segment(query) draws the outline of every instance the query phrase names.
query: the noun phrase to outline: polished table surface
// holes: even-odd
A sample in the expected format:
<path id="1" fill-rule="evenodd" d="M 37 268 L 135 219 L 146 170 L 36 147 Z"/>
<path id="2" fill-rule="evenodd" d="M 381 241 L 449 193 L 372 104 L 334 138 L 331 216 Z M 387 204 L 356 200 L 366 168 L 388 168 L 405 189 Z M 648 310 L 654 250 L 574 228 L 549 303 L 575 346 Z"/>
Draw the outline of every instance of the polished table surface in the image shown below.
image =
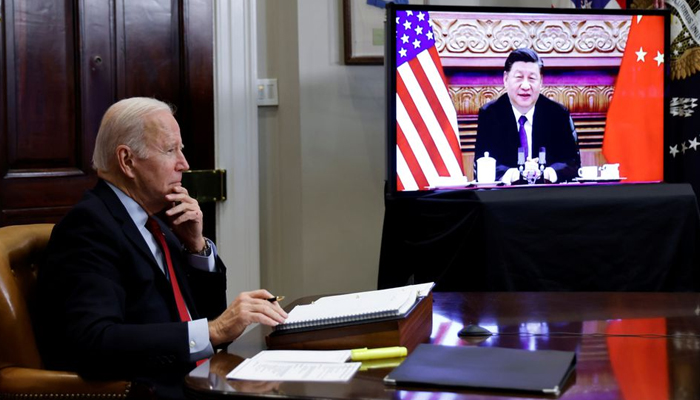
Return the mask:
<path id="1" fill-rule="evenodd" d="M 700 293 L 561 292 L 477 293 L 435 292 L 434 297 L 433 328 L 430 343 L 451 346 L 485 346 L 536 350 L 543 349 L 575 351 L 577 356 L 576 372 L 565 386 L 561 399 L 618 399 L 631 400 L 648 399 L 663 400 L 700 399 Z M 225 397 L 331 399 L 468 399 L 547 398 L 546 396 L 526 393 L 449 388 L 391 387 L 381 381 L 392 369 L 386 368 L 360 371 L 348 383 L 290 382 L 262 382 L 227 380 L 224 376 L 245 358 L 251 357 L 264 348 L 264 336 L 270 328 L 256 327 L 242 336 L 224 352 L 216 354 L 211 360 L 194 370 L 185 380 L 186 393 L 193 398 L 220 398 Z M 488 338 L 462 339 L 457 334 L 463 326 L 474 323 L 490 330 L 496 334 Z"/>

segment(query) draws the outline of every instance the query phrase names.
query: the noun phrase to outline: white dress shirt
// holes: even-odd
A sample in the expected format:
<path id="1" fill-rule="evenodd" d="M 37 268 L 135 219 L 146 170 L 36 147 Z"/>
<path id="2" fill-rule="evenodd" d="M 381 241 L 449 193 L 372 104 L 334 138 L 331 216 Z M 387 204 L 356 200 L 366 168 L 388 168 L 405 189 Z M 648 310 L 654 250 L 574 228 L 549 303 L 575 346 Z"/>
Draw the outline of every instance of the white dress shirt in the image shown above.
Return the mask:
<path id="1" fill-rule="evenodd" d="M 519 122 L 520 117 L 524 115 L 528 119 L 524 125 L 525 130 L 527 138 L 528 148 L 527 153 L 531 159 L 534 158 L 532 150 L 532 126 L 534 114 L 535 107 L 533 106 L 527 113 L 523 114 L 514 107 L 512 106 L 516 121 L 516 129 L 519 133 Z"/>

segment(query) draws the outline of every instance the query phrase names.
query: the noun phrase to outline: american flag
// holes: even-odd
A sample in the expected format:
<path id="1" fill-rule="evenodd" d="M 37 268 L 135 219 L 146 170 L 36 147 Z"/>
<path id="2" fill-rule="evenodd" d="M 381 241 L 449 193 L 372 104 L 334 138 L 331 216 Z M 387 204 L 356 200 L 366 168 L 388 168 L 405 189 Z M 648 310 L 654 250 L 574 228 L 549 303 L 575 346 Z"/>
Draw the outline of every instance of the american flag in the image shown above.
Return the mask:
<path id="1" fill-rule="evenodd" d="M 442 186 L 466 184 L 467 180 L 464 174 L 456 112 L 447 88 L 447 83 L 435 45 L 429 14 L 423 11 L 410 11 L 398 10 L 396 16 L 396 80 L 397 158 L 397 189 L 401 191 L 406 190 L 422 190 Z"/>
<path id="2" fill-rule="evenodd" d="M 626 8 L 626 0 L 552 0 L 552 7 L 561 8 L 573 8 L 596 9 L 601 9 L 605 8 L 610 9 L 622 9 Z"/>

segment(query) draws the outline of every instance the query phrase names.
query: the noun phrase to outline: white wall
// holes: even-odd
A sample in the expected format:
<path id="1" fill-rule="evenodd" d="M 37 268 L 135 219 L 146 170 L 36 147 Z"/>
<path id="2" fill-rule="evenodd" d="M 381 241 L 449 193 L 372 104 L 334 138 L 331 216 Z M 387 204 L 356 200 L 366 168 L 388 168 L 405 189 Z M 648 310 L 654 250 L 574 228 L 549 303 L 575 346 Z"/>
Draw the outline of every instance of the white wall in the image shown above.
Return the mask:
<path id="1" fill-rule="evenodd" d="M 261 280 L 263 287 L 292 299 L 305 295 L 375 289 L 376 285 L 384 209 L 383 192 L 385 173 L 385 87 L 383 66 L 345 66 L 342 60 L 342 0 L 258 0 L 257 5 L 258 78 L 278 78 L 280 106 L 258 108 L 260 175 L 260 212 Z M 551 4 L 549 0 L 431 0 L 431 4 L 534 6 Z"/>
<path id="2" fill-rule="evenodd" d="M 261 265 L 263 286 L 292 298 L 313 294 L 374 289 L 376 284 L 383 215 L 384 155 L 385 154 L 383 66 L 344 66 L 342 60 L 341 1 L 313 1 L 268 0 L 258 2 L 258 66 L 259 78 L 278 78 L 280 107 L 259 108 L 261 207 Z"/>

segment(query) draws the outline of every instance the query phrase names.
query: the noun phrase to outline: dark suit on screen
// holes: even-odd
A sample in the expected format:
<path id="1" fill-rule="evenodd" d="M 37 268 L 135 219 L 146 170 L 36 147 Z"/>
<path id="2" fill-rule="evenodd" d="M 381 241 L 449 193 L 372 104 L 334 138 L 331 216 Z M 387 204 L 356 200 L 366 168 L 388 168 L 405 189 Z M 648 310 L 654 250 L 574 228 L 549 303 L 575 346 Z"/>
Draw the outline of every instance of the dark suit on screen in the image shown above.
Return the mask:
<path id="1" fill-rule="evenodd" d="M 156 385 L 181 385 L 183 376 L 196 365 L 189 360 L 187 323 L 180 321 L 169 281 L 161 270 L 138 229 L 117 196 L 105 182 L 100 180 L 54 229 L 47 250 L 47 257 L 39 272 L 39 293 L 44 311 L 39 322 L 42 351 L 47 366 L 51 368 L 77 371 L 85 376 L 142 380 Z M 216 258 L 217 272 L 202 271 L 188 265 L 186 256 L 179 241 L 160 220 L 172 258 L 172 262 L 192 319 L 216 317 L 226 309 L 225 287 L 225 268 L 220 259 Z"/>
<path id="2" fill-rule="evenodd" d="M 554 169 L 557 174 L 558 182 L 570 180 L 577 176 L 580 165 L 580 157 L 575 129 L 568 110 L 562 105 L 540 94 L 535 105 L 535 109 L 532 123 L 532 158 L 537 157 L 541 147 L 546 147 L 546 166 Z M 486 104 L 479 110 L 475 158 L 483 157 L 485 151 L 496 160 L 496 179 L 500 179 L 509 168 L 517 168 L 517 153 L 520 146 L 520 138 L 518 130 L 518 125 L 508 95 L 506 94 Z"/>

